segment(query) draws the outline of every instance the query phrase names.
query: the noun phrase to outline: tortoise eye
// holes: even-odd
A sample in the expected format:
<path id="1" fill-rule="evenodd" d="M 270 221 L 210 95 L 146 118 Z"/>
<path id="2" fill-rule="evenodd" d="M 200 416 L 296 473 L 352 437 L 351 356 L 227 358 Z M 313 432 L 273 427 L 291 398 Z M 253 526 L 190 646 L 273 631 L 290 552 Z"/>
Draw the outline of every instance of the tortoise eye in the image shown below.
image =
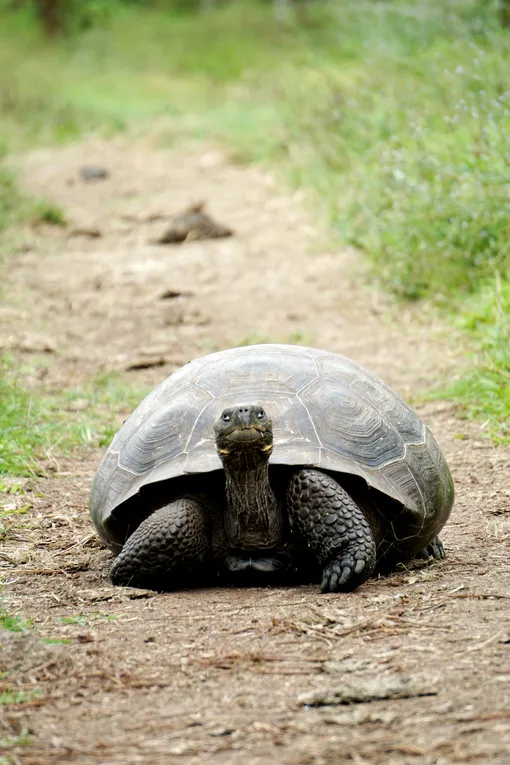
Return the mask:
<path id="1" fill-rule="evenodd" d="M 260 419 L 262 419 L 265 415 L 264 409 L 263 411 L 262 409 L 258 411 L 257 417 Z"/>
<path id="2" fill-rule="evenodd" d="M 223 421 L 227 422 L 230 421 L 230 415 L 227 413 L 223 413 L 222 416 Z"/>

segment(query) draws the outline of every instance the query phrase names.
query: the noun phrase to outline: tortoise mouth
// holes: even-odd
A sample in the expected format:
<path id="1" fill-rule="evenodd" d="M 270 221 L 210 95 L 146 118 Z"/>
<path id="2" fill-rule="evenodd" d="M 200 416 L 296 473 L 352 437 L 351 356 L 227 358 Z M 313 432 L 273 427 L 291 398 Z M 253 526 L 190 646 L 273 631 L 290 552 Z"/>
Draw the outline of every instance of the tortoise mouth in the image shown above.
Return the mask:
<path id="1" fill-rule="evenodd" d="M 255 426 L 250 426 L 246 427 L 236 428 L 224 436 L 225 440 L 232 442 L 239 443 L 252 442 L 264 439 L 266 431 Z"/>

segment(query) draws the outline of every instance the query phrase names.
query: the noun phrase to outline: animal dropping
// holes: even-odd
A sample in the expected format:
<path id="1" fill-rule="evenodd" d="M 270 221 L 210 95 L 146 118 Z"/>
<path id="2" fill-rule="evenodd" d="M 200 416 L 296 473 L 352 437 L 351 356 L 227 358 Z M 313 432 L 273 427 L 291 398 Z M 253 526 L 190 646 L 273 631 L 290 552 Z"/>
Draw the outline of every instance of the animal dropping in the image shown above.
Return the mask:
<path id="1" fill-rule="evenodd" d="M 232 236 L 233 231 L 226 227 L 215 222 L 204 210 L 204 202 L 190 206 L 182 213 L 177 215 L 172 218 L 170 228 L 158 239 L 154 242 L 158 244 L 179 244 L 187 241 L 191 241 L 220 238 Z"/>
<path id="2" fill-rule="evenodd" d="M 110 573 L 115 584 L 170 591 L 196 584 L 318 582 L 323 592 L 351 591 L 375 573 L 422 556 L 444 557 L 438 534 L 450 515 L 454 496 L 453 480 L 440 448 L 420 417 L 381 380 L 346 357 L 316 349 L 290 345 L 268 344 L 229 349 L 191 361 L 166 379 L 140 404 L 118 432 L 98 468 L 90 496 L 91 515 L 101 539 L 117 554 Z"/>

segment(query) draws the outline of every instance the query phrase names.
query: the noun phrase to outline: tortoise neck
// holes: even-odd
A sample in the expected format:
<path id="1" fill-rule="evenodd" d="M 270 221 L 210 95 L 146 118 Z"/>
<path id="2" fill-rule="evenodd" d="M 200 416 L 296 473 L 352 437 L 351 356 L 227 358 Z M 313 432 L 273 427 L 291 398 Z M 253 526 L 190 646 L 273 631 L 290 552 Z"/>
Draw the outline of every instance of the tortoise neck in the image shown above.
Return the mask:
<path id="1" fill-rule="evenodd" d="M 224 464 L 226 480 L 226 497 L 227 505 L 225 519 L 225 530 L 230 543 L 234 548 L 247 549 L 274 548 L 281 539 L 283 532 L 283 513 L 269 481 L 268 456 L 240 453 Z"/>

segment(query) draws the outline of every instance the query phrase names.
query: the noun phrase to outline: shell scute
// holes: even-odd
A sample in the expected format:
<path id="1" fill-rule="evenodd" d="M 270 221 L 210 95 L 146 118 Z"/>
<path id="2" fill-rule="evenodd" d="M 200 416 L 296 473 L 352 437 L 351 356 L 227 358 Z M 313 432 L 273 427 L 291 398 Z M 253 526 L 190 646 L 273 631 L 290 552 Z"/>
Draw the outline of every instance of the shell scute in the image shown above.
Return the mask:
<path id="1" fill-rule="evenodd" d="M 403 459 L 405 452 L 405 446 L 401 436 L 395 428 L 385 420 L 373 406 L 369 406 L 355 391 L 339 382 L 334 384 L 328 379 L 320 378 L 311 382 L 305 389 L 300 392 L 299 397 L 312 416 L 318 436 L 323 447 L 345 458 L 359 463 L 361 467 L 377 469 L 389 462 Z"/>
<path id="2" fill-rule="evenodd" d="M 358 377 L 350 385 L 360 398 L 376 408 L 379 414 L 398 431 L 404 443 L 424 443 L 424 426 L 412 409 L 398 394 L 393 391 L 384 383 L 378 380 L 363 379 Z"/>
<path id="3" fill-rule="evenodd" d="M 162 464 L 171 461 L 186 450 L 191 433 L 196 430 L 197 420 L 197 415 L 211 400 L 210 395 L 198 387 L 191 384 L 186 391 L 175 397 L 165 406 L 160 406 L 148 412 L 139 427 L 132 431 L 129 441 L 129 448 L 124 449 L 119 459 L 119 466 L 139 475 L 144 474 Z"/>
<path id="4" fill-rule="evenodd" d="M 318 377 L 313 359 L 305 355 L 285 354 L 285 364 L 278 363 L 278 354 L 269 352 L 261 354 L 249 353 L 249 349 L 240 348 L 241 353 L 233 355 L 226 354 L 224 359 L 219 360 L 205 368 L 198 378 L 198 384 L 214 396 L 222 399 L 226 397 L 242 403 L 246 397 L 257 397 L 262 400 L 266 397 L 270 402 L 275 397 L 286 397 L 293 395 L 313 377 Z"/>

